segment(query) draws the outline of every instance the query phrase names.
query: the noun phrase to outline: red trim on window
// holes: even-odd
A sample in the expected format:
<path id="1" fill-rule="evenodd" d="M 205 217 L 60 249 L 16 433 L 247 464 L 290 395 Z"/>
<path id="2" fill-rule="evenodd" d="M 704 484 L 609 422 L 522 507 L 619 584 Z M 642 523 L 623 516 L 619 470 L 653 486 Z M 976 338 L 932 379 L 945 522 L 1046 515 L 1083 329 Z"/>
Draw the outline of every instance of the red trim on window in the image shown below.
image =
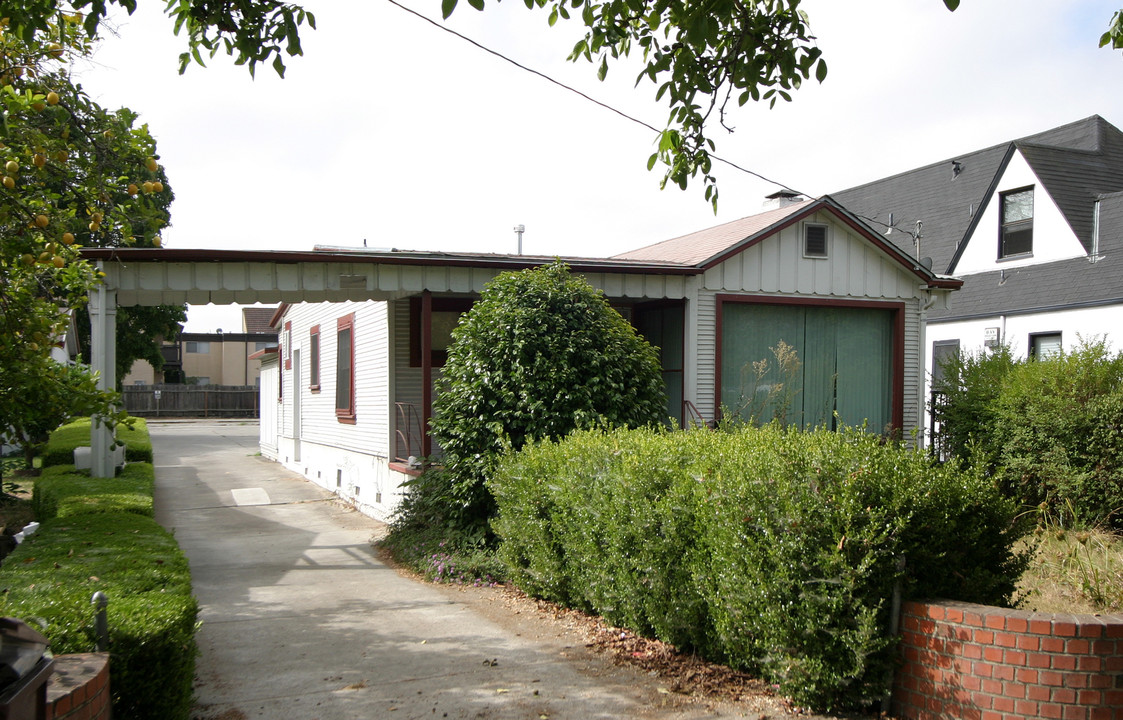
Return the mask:
<path id="1" fill-rule="evenodd" d="M 715 419 L 720 419 L 720 405 L 723 328 L 723 304 L 727 302 L 781 305 L 799 305 L 821 307 L 848 307 L 890 310 L 894 312 L 894 327 L 891 388 L 892 396 L 891 422 L 893 429 L 900 431 L 903 427 L 905 332 L 905 303 L 890 301 L 802 298 L 774 296 L 718 294 L 716 298 L 716 317 L 714 385 Z"/>
<path id="2" fill-rule="evenodd" d="M 284 343 L 287 345 L 291 345 L 291 329 L 292 325 L 291 321 L 287 321 L 284 326 Z M 292 370 L 292 364 L 291 355 L 292 357 L 291 347 L 287 347 L 288 352 L 286 353 L 285 362 L 285 370 Z"/>
<path id="3" fill-rule="evenodd" d="M 320 363 L 320 324 L 312 326 L 309 332 L 309 371 L 310 389 L 313 393 L 321 391 L 321 375 L 322 369 Z"/>
<path id="4" fill-rule="evenodd" d="M 356 424 L 355 389 L 355 372 L 354 351 L 356 338 L 355 333 L 355 317 L 353 312 L 337 319 L 337 363 L 336 380 L 337 384 L 336 401 L 336 416 L 339 423 Z M 338 349 L 340 334 L 348 330 L 350 336 L 349 355 L 346 360 L 349 366 L 346 391 L 347 395 L 347 405 L 343 406 L 340 402 L 340 363 L 343 358 Z"/>

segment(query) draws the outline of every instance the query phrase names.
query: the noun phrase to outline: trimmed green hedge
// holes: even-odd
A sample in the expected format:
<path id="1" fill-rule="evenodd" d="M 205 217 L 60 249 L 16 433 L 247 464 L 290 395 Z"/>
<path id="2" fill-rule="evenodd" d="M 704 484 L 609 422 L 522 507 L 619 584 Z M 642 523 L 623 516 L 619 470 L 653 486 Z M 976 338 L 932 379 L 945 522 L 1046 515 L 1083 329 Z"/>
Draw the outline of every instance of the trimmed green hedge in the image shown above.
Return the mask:
<path id="1" fill-rule="evenodd" d="M 108 597 L 113 715 L 134 719 L 186 719 L 190 714 L 196 651 L 194 637 L 198 607 L 192 594 L 188 563 L 171 534 L 150 518 L 125 512 L 84 514 L 49 520 L 6 559 L 0 573 L 0 590 L 3 594 L 3 614 L 34 622 L 37 617 L 47 623 L 43 633 L 50 638 L 52 651 L 57 654 L 92 652 L 95 648 L 93 593 L 103 591 Z"/>
<path id="2" fill-rule="evenodd" d="M 61 465 L 45 468 L 34 484 L 32 503 L 37 519 L 41 522 L 58 516 L 63 518 L 80 514 L 127 512 L 149 517 L 153 516 L 154 469 L 150 463 L 128 463 L 117 477 L 105 479 L 92 478 L 85 472 L 75 470 L 72 465 Z"/>
<path id="3" fill-rule="evenodd" d="M 562 442 L 537 444 L 503 460 L 490 486 L 500 507 L 493 527 L 502 540 L 500 552 L 513 582 L 530 593 L 604 616 L 608 620 L 766 677 L 799 703 L 825 709 L 864 707 L 884 695 L 895 639 L 889 635 L 889 602 L 898 583 L 906 598 L 940 597 L 995 604 L 1007 601 L 1026 560 L 1012 549 L 1024 530 L 1015 522 L 1016 510 L 988 481 L 931 463 L 925 455 L 859 432 L 790 431 L 770 426 L 717 432 L 662 432 L 650 430 L 575 433 Z"/>
<path id="4" fill-rule="evenodd" d="M 74 450 L 78 447 L 90 445 L 90 418 L 82 418 L 61 427 L 50 435 L 43 458 L 43 467 L 74 464 Z M 116 438 L 125 444 L 125 458 L 127 462 L 153 462 L 152 448 L 146 422 L 143 418 L 129 417 L 132 427 L 122 425 L 117 428 Z"/>
<path id="5" fill-rule="evenodd" d="M 153 520 L 154 469 L 149 462 L 131 462 L 114 478 L 96 479 L 68 464 L 45 468 L 34 488 L 33 503 L 42 527 L 25 541 L 0 566 L 0 595 L 3 614 L 33 622 L 42 620 L 54 654 L 90 652 L 96 648 L 92 594 L 102 590 L 108 597 L 113 715 L 134 720 L 187 720 L 192 708 L 198 607 L 192 592 L 188 562 L 172 536 Z M 71 457 L 74 446 L 89 442 L 89 420 L 67 425 L 52 435 L 50 443 L 59 457 Z M 135 457 L 152 456 L 146 426 L 141 420 L 131 431 L 118 433 Z"/>

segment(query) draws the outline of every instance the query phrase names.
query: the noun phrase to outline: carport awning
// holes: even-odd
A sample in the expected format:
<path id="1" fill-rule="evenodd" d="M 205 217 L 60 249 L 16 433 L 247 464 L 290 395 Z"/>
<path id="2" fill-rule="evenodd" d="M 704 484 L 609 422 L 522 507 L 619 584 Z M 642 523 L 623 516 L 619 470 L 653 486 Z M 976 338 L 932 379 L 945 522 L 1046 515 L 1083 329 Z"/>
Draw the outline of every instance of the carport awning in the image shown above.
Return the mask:
<path id="1" fill-rule="evenodd" d="M 82 253 L 88 260 L 101 261 L 107 289 L 116 292 L 116 305 L 208 304 L 391 300 L 427 291 L 434 293 L 476 294 L 501 271 L 532 267 L 552 262 L 552 257 L 493 255 L 454 255 L 431 253 L 342 251 L 324 252 L 265 252 L 149 249 L 87 248 Z M 611 298 L 680 299 L 686 296 L 687 276 L 698 274 L 698 269 L 675 264 L 600 259 L 562 258 Z"/>

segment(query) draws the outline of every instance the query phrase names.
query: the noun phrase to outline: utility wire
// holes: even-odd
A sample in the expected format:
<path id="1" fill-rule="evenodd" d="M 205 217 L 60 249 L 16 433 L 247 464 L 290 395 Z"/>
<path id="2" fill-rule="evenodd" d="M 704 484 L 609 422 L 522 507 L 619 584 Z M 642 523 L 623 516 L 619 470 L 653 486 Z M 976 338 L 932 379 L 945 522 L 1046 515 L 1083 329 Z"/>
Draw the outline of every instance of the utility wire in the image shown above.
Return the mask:
<path id="1" fill-rule="evenodd" d="M 609 111 L 614 113 L 657 134 L 661 132 L 659 129 L 645 122 L 588 95 L 539 71 L 529 67 L 458 32 L 395 0 L 386 0 L 387 2 L 443 31 L 448 33 L 531 74 L 535 75 Z M 709 157 L 732 168 L 799 195 L 807 195 L 783 183 L 771 179 L 726 159 L 711 153 Z"/>

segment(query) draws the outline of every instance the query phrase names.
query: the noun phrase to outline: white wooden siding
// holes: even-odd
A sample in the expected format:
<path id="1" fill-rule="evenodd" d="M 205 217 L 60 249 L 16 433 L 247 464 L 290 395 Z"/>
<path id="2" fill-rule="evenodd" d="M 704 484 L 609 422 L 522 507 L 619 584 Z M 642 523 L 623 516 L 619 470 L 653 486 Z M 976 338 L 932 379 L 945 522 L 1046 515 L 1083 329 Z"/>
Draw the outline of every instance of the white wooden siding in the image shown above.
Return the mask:
<path id="1" fill-rule="evenodd" d="M 362 303 L 303 303 L 292 307 L 285 320 L 292 323 L 292 344 L 301 349 L 301 388 L 292 388 L 292 370 L 286 370 L 287 390 L 301 392 L 302 439 L 311 442 L 329 444 L 386 458 L 389 451 L 389 435 L 387 406 L 389 401 L 389 372 L 387 308 L 385 302 L 370 301 Z M 336 394 L 337 320 L 351 313 L 355 315 L 353 332 L 356 423 L 340 423 L 335 414 Z M 309 388 L 310 366 L 309 330 L 316 325 L 320 325 L 320 391 L 314 392 Z M 291 396 L 285 400 L 288 414 L 286 432 L 292 437 Z"/>
<path id="2" fill-rule="evenodd" d="M 263 456 L 273 460 L 277 459 L 278 450 L 279 420 L 280 405 L 277 401 L 278 395 L 278 389 L 277 385 L 280 374 L 280 369 L 275 357 L 270 360 L 263 361 L 261 366 L 259 390 L 260 394 L 259 441 L 261 451 Z"/>
<path id="3" fill-rule="evenodd" d="M 707 420 L 715 419 L 717 412 L 717 404 L 715 398 L 716 368 L 716 294 L 712 292 L 699 292 L 697 299 L 698 334 L 694 344 L 687 338 L 687 351 L 694 350 L 697 364 L 696 368 L 697 386 L 695 390 L 697 399 L 696 405 L 703 418 Z"/>
<path id="4" fill-rule="evenodd" d="M 277 423 L 281 436 L 276 458 L 286 466 L 356 505 L 365 513 L 386 520 L 401 497 L 400 475 L 389 470 L 391 427 L 389 407 L 391 379 L 389 308 L 385 301 L 332 303 L 304 303 L 289 307 L 282 322 L 291 323 L 291 333 L 282 332 L 282 362 L 279 374 L 284 383 L 283 402 L 278 404 L 280 415 Z M 353 337 L 356 423 L 340 423 L 336 416 L 336 371 L 338 319 L 354 312 Z M 317 324 L 320 328 L 320 389 L 314 392 L 310 386 L 310 329 Z M 296 460 L 293 415 L 293 396 L 300 392 L 301 406 L 300 460 Z M 301 352 L 300 388 L 294 386 L 294 370 L 283 367 L 295 348 Z"/>
<path id="5" fill-rule="evenodd" d="M 904 323 L 904 342 L 903 433 L 908 440 L 913 430 L 922 430 L 924 426 L 925 411 L 924 398 L 924 385 L 925 381 L 924 366 L 925 349 L 923 345 L 922 313 L 920 299 L 906 301 Z"/>

